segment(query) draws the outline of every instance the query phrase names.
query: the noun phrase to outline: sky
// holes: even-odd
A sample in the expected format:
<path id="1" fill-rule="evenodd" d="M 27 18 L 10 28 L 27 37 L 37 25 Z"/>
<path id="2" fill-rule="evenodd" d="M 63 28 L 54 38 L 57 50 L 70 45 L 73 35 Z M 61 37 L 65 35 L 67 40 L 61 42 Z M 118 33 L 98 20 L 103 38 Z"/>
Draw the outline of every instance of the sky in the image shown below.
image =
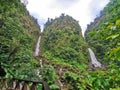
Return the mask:
<path id="1" fill-rule="evenodd" d="M 79 23 L 82 29 L 82 32 L 83 34 L 86 28 L 88 23 L 89 24 L 92 20 L 93 22 L 94 18 L 98 16 L 100 12 L 105 6 L 109 1 L 110 0 L 28 0 L 28 2 L 26 6 L 27 10 L 29 11 L 31 15 L 35 17 L 38 21 L 39 25 L 40 23 L 41 28 L 43 28 L 43 26 L 47 20 L 49 18 L 53 18 L 53 19 L 60 16 L 62 14 L 60 13 L 65 13 L 65 15 L 69 15 L 71 16 L 78 21 L 79 21 Z"/>

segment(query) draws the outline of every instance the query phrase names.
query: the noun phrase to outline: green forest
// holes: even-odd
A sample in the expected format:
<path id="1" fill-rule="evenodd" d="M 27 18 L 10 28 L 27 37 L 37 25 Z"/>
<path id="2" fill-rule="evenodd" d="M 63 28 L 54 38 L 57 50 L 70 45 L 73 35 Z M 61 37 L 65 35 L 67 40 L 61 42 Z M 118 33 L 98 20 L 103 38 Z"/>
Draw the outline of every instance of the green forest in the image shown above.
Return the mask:
<path id="1" fill-rule="evenodd" d="M 2 89 L 5 87 L 2 83 L 3 78 L 7 80 L 8 87 L 11 79 L 14 78 L 20 79 L 17 81 L 25 80 L 26 86 L 30 81 L 29 86 L 36 85 L 32 82 L 37 82 L 42 81 L 45 87 L 49 86 L 49 89 L 43 89 L 41 85 L 38 85 L 36 89 L 21 89 L 24 90 L 120 90 L 120 67 L 119 69 L 120 63 L 120 5 L 120 0 L 110 0 L 106 7 L 101 11 L 99 16 L 95 18 L 93 22 L 88 25 L 83 38 L 81 26 L 80 27 L 79 22 L 72 17 L 63 13 L 58 17 L 54 19 L 48 18 L 47 22 L 45 23 L 43 32 L 41 32 L 41 29 L 36 19 L 32 16 L 28 12 L 25 5 L 18 0 L 1 0 L 0 3 L 0 90 L 12 90 L 10 89 Z M 91 48 L 94 52 L 98 60 L 103 65 L 100 67 L 95 67 L 91 64 L 91 60 L 88 48 Z M 39 46 L 40 51 L 38 56 L 34 56 L 36 46 L 39 36 L 41 37 L 40 42 L 40 48 Z M 22 90 L 20 89 L 11 89 L 14 90 Z M 44 83 L 45 81 L 47 84 Z"/>

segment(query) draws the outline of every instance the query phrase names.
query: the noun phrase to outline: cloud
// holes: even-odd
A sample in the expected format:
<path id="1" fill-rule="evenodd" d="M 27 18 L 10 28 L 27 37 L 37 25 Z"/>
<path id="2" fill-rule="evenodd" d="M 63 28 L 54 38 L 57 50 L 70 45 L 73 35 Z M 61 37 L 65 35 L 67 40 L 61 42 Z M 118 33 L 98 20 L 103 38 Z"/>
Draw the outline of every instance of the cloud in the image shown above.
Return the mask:
<path id="1" fill-rule="evenodd" d="M 110 0 L 92 0 L 92 1 L 89 6 L 90 8 L 90 14 L 91 18 L 94 18 L 99 15 L 100 11 L 104 8 L 109 1 Z"/>
<path id="2" fill-rule="evenodd" d="M 54 8 L 62 8 L 66 9 L 77 3 L 79 0 L 53 0 L 53 2 L 51 6 L 49 7 Z"/>
<path id="3" fill-rule="evenodd" d="M 35 12 L 32 12 L 31 14 L 36 20 L 37 18 L 37 20 L 40 25 L 44 25 L 46 21 L 43 17 L 39 17 L 41 16 Z"/>
<path id="4" fill-rule="evenodd" d="M 80 22 L 79 23 L 84 32 L 85 29 L 87 25 L 88 24 L 97 16 L 100 11 L 106 4 L 110 0 L 46 0 L 48 1 L 44 0 L 28 0 L 28 3 L 27 8 L 30 13 L 38 19 L 40 25 L 44 25 L 42 24 L 46 22 L 48 18 L 53 18 L 53 20 L 56 16 L 57 17 L 61 15 L 61 13 L 64 13 L 69 15 L 76 19 L 76 20 Z"/>

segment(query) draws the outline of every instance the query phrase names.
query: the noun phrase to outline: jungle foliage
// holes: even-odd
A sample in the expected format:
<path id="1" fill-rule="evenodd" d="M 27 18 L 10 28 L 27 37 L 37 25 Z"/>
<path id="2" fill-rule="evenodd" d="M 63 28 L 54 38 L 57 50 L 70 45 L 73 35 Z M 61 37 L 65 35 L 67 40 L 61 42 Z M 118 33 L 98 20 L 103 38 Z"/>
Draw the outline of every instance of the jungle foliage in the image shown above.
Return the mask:
<path id="1" fill-rule="evenodd" d="M 42 57 L 43 65 L 40 69 L 40 73 L 44 81 L 47 81 L 51 89 L 51 90 L 55 90 L 60 88 L 58 81 L 59 80 L 63 85 L 64 90 L 120 90 L 120 73 L 119 75 L 120 70 L 119 66 L 120 66 L 120 18 L 120 0 L 110 0 L 110 3 L 101 12 L 100 16 L 95 19 L 88 27 L 85 33 L 85 40 L 82 36 L 81 29 L 77 21 L 70 16 L 62 14 L 60 17 L 53 19 L 48 19 L 45 25 L 44 31 L 41 35 L 40 52 L 40 56 Z M 9 78 L 13 77 L 29 79 L 41 79 L 35 74 L 35 70 L 39 68 L 39 63 L 35 59 L 33 55 L 34 50 L 37 39 L 39 35 L 39 31 L 40 29 L 38 23 L 37 25 L 37 20 L 30 16 L 28 11 L 27 11 L 25 5 L 21 4 L 19 0 L 1 0 L 0 3 L 0 61 L 2 68 L 4 68 L 7 74 L 6 77 Z M 96 55 L 99 61 L 103 63 L 106 68 L 102 70 L 98 68 L 91 70 L 89 66 L 90 59 L 88 51 L 88 47 L 92 48 Z"/>
<path id="2" fill-rule="evenodd" d="M 77 21 L 70 16 L 62 14 L 61 15 L 61 16 L 57 18 L 53 19 L 51 19 L 49 18 L 45 25 L 44 32 L 43 30 L 41 41 L 41 55 L 42 57 L 47 59 L 50 63 L 49 64 L 53 62 L 54 64 L 53 63 L 55 70 L 55 71 L 58 76 L 57 75 L 56 79 L 59 78 L 60 81 L 63 83 L 67 82 L 66 79 L 68 76 L 65 75 L 65 77 L 64 77 L 65 71 L 69 71 L 75 73 L 76 70 L 78 70 L 78 73 L 81 72 L 85 71 L 87 69 L 89 60 L 88 49 L 87 51 L 88 45 L 85 41 L 83 37 L 82 38 L 81 28 L 78 23 L 78 21 Z M 61 69 L 65 69 L 66 70 L 61 72 L 64 73 L 61 75 L 59 70 Z M 64 84 L 69 87 L 66 89 L 70 89 L 69 84 Z M 52 84 L 54 84 L 55 83 L 57 85 L 55 82 L 57 81 L 55 80 L 54 81 Z M 76 87 L 72 85 L 71 87 L 74 88 Z M 64 78 L 64 81 L 61 81 L 63 78 Z M 76 74 L 77 76 L 80 74 Z M 72 82 L 71 79 L 70 82 Z M 54 65 L 55 64 L 57 65 Z"/>
<path id="3" fill-rule="evenodd" d="M 120 72 L 120 67 L 119 69 L 120 63 L 120 0 L 110 0 L 110 3 L 105 7 L 103 11 L 102 10 L 100 16 L 96 18 L 94 22 L 92 22 L 89 26 L 88 24 L 88 28 L 85 34 L 86 39 L 89 44 L 94 50 L 95 51 L 97 56 L 101 62 L 103 62 L 107 66 L 109 70 L 108 69 L 108 74 L 105 76 L 110 79 L 111 77 L 111 81 L 109 83 L 110 87 L 113 88 L 119 87 L 120 89 L 120 75 L 117 73 Z M 118 75 L 113 74 L 113 72 L 117 74 Z M 113 82 L 115 83 L 110 83 Z"/>
<path id="4" fill-rule="evenodd" d="M 34 74 L 34 69 L 31 73 L 31 70 L 35 68 L 35 66 L 37 63 L 34 58 L 33 55 L 34 46 L 36 42 L 36 37 L 37 39 L 38 35 L 40 29 L 38 23 L 37 25 L 37 20 L 30 16 L 24 5 L 18 0 L 1 0 L 0 3 L 0 61 L 1 65 L 5 70 L 7 74 L 6 76 L 7 78 L 11 77 L 22 78 L 31 78 Z"/>
<path id="5" fill-rule="evenodd" d="M 55 60 L 56 62 L 56 60 L 71 64 L 72 65 L 73 63 L 73 65 L 77 63 L 78 63 L 78 65 L 84 64 L 88 62 L 88 58 L 87 56 L 88 52 L 87 50 L 88 46 L 83 37 L 82 36 L 81 29 L 77 21 L 75 20 L 71 17 L 67 15 L 62 14 L 61 16 L 53 20 L 48 19 L 47 23 L 45 24 L 45 28 L 43 34 L 42 33 L 41 46 L 42 56 L 50 60 Z"/>

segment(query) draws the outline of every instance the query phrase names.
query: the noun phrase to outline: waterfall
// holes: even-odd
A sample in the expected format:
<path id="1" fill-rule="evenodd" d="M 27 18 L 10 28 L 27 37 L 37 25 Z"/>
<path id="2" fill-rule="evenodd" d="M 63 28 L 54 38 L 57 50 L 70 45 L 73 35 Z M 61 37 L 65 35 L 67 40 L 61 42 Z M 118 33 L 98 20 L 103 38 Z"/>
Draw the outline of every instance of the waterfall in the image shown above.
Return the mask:
<path id="1" fill-rule="evenodd" d="M 36 46 L 34 54 L 34 56 L 38 56 L 39 54 L 40 49 L 39 51 L 40 44 L 41 36 L 39 36 Z"/>
<path id="2" fill-rule="evenodd" d="M 41 36 L 39 36 L 36 46 L 34 54 L 35 57 L 39 56 L 40 48 L 40 46 Z M 39 57 L 40 67 L 36 69 L 36 75 L 41 78 L 43 76 L 40 74 L 40 70 L 43 66 L 42 65 L 42 59 L 43 58 Z"/>
<path id="3" fill-rule="evenodd" d="M 88 48 L 89 53 L 91 58 L 91 64 L 95 67 L 97 67 L 102 68 L 102 64 L 97 60 L 95 55 L 91 48 Z"/>

